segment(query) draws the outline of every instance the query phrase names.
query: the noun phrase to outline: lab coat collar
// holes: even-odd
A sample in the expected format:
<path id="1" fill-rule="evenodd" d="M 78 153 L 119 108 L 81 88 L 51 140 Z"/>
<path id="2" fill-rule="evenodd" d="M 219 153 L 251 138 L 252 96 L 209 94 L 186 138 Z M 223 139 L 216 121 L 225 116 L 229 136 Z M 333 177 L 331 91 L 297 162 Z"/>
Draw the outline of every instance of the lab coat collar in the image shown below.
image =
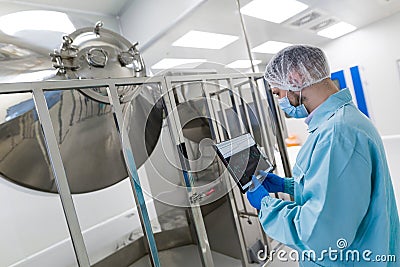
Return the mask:
<path id="1" fill-rule="evenodd" d="M 327 120 L 334 115 L 337 110 L 352 101 L 352 97 L 348 88 L 342 90 L 332 95 L 319 106 L 313 115 L 312 119 L 309 123 L 308 132 L 312 132 L 316 130 L 323 122 Z"/>

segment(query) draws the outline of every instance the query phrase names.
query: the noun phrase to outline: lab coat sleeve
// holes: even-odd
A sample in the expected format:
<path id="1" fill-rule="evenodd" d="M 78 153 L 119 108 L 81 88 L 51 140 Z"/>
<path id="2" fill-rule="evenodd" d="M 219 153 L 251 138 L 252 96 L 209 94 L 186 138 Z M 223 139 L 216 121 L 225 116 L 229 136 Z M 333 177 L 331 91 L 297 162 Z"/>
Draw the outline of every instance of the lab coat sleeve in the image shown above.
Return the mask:
<path id="1" fill-rule="evenodd" d="M 294 179 L 292 178 L 284 178 L 284 193 L 291 194 L 289 195 L 294 195 Z"/>
<path id="2" fill-rule="evenodd" d="M 336 250 L 338 239 L 344 238 L 350 246 L 354 239 L 357 229 L 366 213 L 370 202 L 371 186 L 371 165 L 368 159 L 368 155 L 364 155 L 356 149 L 361 146 L 357 142 L 339 134 L 331 134 L 329 140 L 318 143 L 312 154 L 310 164 L 305 173 L 299 177 L 295 177 L 295 182 L 304 182 L 301 198 L 301 204 L 268 197 L 263 198 L 259 218 L 265 232 L 274 239 L 294 248 L 302 250 L 311 249 L 318 251 L 331 247 Z"/>

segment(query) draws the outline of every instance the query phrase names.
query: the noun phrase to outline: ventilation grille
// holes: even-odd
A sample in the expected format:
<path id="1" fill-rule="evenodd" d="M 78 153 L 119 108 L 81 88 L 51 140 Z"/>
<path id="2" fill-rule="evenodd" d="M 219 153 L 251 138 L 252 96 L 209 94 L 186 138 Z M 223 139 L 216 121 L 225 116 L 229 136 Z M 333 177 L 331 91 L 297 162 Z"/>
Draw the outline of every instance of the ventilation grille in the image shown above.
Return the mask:
<path id="1" fill-rule="evenodd" d="M 298 27 L 300 27 L 315 20 L 316 19 L 322 16 L 322 14 L 318 12 L 314 11 L 311 11 L 313 12 L 307 14 L 300 18 L 296 20 L 291 23 L 290 24 L 290 25 Z"/>
<path id="2" fill-rule="evenodd" d="M 316 31 L 320 30 L 335 23 L 336 21 L 335 19 L 331 18 L 329 19 L 327 19 L 310 28 L 311 30 Z"/>

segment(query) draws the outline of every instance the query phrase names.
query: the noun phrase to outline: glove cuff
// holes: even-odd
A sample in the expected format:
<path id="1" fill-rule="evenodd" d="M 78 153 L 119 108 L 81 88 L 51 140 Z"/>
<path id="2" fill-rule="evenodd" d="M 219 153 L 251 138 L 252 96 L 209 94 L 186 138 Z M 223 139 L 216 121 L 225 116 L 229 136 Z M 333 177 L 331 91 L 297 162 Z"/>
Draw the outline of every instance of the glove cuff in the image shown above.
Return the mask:
<path id="1" fill-rule="evenodd" d="M 291 194 L 289 195 L 294 195 L 294 179 L 292 178 L 283 178 L 284 180 L 284 193 Z"/>

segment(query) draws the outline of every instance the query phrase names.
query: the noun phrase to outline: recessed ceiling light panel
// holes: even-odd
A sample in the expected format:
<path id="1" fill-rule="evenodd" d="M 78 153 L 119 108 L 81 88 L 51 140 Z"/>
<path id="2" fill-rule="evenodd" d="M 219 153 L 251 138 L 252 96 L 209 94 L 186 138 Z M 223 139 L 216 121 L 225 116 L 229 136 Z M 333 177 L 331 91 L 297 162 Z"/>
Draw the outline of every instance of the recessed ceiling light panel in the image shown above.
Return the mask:
<path id="1" fill-rule="evenodd" d="M 68 16 L 64 13 L 55 11 L 39 10 L 30 10 L 28 11 L 22 11 L 5 15 L 0 18 L 0 30 L 9 35 L 14 35 L 19 32 L 25 30 L 33 30 L 52 31 L 66 33 L 70 33 L 76 30 Z"/>
<path id="2" fill-rule="evenodd" d="M 172 58 L 164 58 L 155 64 L 150 68 L 155 69 L 162 69 L 181 68 L 194 68 L 207 61 L 204 59 L 192 59 Z"/>
<path id="3" fill-rule="evenodd" d="M 281 23 L 286 20 L 307 9 L 308 5 L 298 1 L 294 0 L 255 0 L 242 7 L 240 10 L 242 14 L 275 23 Z"/>
<path id="4" fill-rule="evenodd" d="M 220 49 L 239 39 L 239 37 L 230 35 L 215 33 L 205 32 L 192 30 L 187 33 L 177 40 L 172 44 L 173 46 L 184 47 L 198 48 L 213 49 Z"/>
<path id="5" fill-rule="evenodd" d="M 249 60 L 237 60 L 233 62 L 232 62 L 225 66 L 228 68 L 233 68 L 237 69 L 242 68 L 251 68 L 251 61 Z M 260 64 L 263 61 L 259 60 L 253 60 L 253 64 L 256 65 Z"/>
<path id="6" fill-rule="evenodd" d="M 283 42 L 273 41 L 268 41 L 250 50 L 253 52 L 260 53 L 274 54 L 287 47 L 293 44 Z"/>
<path id="7" fill-rule="evenodd" d="M 319 35 L 327 38 L 334 39 L 344 35 L 353 31 L 357 29 L 356 27 L 350 24 L 344 22 L 340 22 L 338 23 L 333 25 L 318 32 L 316 33 Z"/>

